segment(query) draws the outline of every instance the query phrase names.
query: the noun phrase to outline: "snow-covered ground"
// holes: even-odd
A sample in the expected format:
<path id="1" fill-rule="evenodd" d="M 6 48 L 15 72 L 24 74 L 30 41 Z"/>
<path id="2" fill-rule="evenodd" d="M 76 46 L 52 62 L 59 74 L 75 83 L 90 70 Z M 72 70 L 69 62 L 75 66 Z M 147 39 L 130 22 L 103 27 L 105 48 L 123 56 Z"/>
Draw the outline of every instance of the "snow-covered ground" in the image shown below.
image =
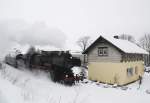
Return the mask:
<path id="1" fill-rule="evenodd" d="M 48 74 L 43 72 L 39 72 L 37 71 L 33 73 L 29 71 L 25 70 L 19 70 L 9 66 L 5 64 L 3 64 L 3 69 L 0 69 L 0 103 L 121 103 L 149 103 L 150 101 L 150 94 L 147 94 L 146 90 L 150 90 L 150 74 L 145 74 L 143 78 L 143 82 L 140 88 L 139 87 L 138 82 L 132 84 L 125 87 L 121 87 L 113 88 L 112 86 L 104 84 L 97 83 L 90 81 L 86 80 L 89 82 L 87 83 L 81 83 L 77 84 L 74 86 L 70 87 L 55 83 L 53 83 L 50 79 Z"/>

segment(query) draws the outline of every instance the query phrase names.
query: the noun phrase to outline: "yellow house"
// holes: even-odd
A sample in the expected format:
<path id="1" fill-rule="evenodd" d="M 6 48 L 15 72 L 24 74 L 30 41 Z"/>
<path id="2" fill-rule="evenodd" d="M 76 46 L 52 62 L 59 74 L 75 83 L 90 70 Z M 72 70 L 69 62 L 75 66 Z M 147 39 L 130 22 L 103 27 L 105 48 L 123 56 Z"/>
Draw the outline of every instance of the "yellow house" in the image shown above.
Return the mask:
<path id="1" fill-rule="evenodd" d="M 139 76 L 142 76 L 144 72 L 144 66 L 143 55 L 147 54 L 149 53 L 135 44 L 126 40 L 119 39 L 118 36 L 111 37 L 101 36 L 91 44 L 83 53 L 83 54 L 87 54 L 88 64 L 88 78 L 91 80 L 93 80 L 105 83 L 112 84 L 124 85 L 135 81 L 139 79 Z"/>

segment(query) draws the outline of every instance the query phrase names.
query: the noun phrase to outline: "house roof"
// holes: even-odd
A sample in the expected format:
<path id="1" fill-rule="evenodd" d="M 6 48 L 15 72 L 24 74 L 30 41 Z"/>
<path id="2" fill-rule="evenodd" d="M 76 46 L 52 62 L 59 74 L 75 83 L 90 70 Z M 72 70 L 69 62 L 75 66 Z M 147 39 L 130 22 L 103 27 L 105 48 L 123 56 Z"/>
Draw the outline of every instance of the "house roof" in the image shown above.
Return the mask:
<path id="1" fill-rule="evenodd" d="M 116 47 L 117 48 L 122 51 L 126 53 L 142 54 L 150 54 L 148 52 L 135 44 L 127 40 L 117 39 L 113 37 L 103 36 L 101 36 L 93 42 L 83 53 L 83 54 L 87 53 L 92 46 L 101 38 L 105 39 L 106 40 Z"/>

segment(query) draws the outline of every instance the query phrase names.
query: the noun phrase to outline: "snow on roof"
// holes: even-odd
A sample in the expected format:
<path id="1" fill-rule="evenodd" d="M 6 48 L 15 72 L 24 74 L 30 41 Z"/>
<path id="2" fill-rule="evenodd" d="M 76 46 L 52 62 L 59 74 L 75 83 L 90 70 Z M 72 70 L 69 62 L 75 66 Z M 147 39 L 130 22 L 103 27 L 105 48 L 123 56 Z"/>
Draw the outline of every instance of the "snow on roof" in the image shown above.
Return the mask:
<path id="1" fill-rule="evenodd" d="M 127 40 L 117 39 L 113 37 L 108 36 L 110 37 L 106 36 L 100 36 L 97 40 L 92 43 L 87 49 L 89 49 L 94 42 L 95 42 L 101 37 L 105 39 L 121 50 L 126 53 L 130 53 L 141 54 L 150 54 L 148 52 L 135 44 Z M 86 49 L 85 52 L 87 51 Z"/>

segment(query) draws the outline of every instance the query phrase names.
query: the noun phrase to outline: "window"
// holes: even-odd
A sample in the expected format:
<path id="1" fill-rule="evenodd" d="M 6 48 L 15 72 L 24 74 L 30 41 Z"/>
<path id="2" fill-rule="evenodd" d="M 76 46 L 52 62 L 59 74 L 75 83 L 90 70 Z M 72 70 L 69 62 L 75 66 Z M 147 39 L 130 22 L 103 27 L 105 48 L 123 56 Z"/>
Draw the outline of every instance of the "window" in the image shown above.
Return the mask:
<path id="1" fill-rule="evenodd" d="M 130 76 L 128 77 L 133 76 L 133 68 L 127 68 L 127 76 Z"/>
<path id="2" fill-rule="evenodd" d="M 98 47 L 98 56 L 108 56 L 108 47 Z"/>

